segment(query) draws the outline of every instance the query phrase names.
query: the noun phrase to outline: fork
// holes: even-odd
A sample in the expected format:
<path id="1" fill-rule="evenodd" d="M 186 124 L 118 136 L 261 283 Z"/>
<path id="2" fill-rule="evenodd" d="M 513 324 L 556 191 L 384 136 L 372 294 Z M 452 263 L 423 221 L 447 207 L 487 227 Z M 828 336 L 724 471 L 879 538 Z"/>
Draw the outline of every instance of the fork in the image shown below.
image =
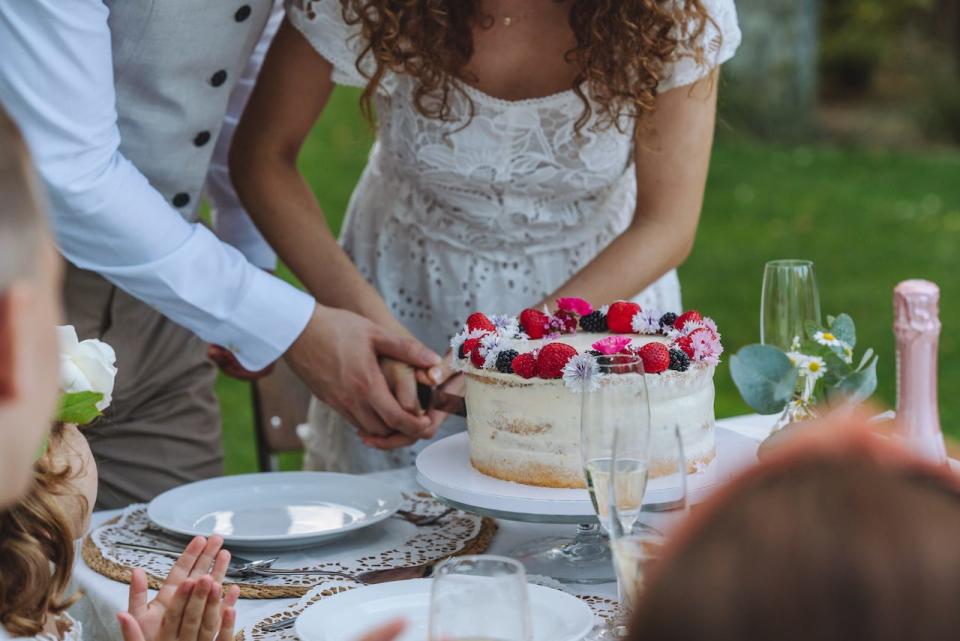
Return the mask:
<path id="1" fill-rule="evenodd" d="M 170 558 L 177 559 L 181 556 L 182 552 L 174 549 L 140 544 L 131 543 L 123 541 L 116 541 L 111 544 L 116 547 L 166 556 Z M 228 566 L 228 572 L 232 569 L 270 568 L 278 559 L 277 557 L 267 559 L 253 560 L 247 559 L 243 557 L 236 556 L 231 553 L 231 559 Z"/>
<path id="2" fill-rule="evenodd" d="M 324 576 L 339 577 L 366 585 L 370 585 L 392 581 L 419 578 L 425 578 L 431 575 L 433 570 L 433 563 L 427 563 L 418 566 L 373 570 L 355 574 L 340 571 L 311 569 L 307 570 L 290 570 L 250 565 L 246 567 L 228 567 L 227 576 L 231 578 L 265 578 L 273 576 Z"/>

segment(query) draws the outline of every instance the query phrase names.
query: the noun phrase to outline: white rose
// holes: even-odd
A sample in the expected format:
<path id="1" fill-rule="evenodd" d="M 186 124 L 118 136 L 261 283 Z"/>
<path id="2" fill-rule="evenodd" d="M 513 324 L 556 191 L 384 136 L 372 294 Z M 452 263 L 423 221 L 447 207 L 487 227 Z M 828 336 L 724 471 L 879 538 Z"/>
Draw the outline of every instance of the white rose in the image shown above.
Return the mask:
<path id="1" fill-rule="evenodd" d="M 71 393 L 91 391 L 102 394 L 103 398 L 96 406 L 98 410 L 102 411 L 111 404 L 117 369 L 115 365 L 116 356 L 112 347 L 96 338 L 80 342 L 73 326 L 57 327 L 60 346 L 60 388 L 63 393 Z"/>

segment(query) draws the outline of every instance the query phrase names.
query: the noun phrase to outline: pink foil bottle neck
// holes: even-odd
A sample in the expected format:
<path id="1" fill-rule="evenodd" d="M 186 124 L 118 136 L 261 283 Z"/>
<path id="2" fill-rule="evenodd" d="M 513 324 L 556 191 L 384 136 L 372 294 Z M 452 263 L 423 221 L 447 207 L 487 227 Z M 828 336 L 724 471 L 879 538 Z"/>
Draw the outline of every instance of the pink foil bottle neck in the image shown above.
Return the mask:
<path id="1" fill-rule="evenodd" d="M 919 455 L 934 463 L 945 463 L 946 455 L 939 419 L 937 392 L 937 353 L 941 324 L 939 318 L 939 288 L 932 282 L 921 280 L 909 280 L 901 283 L 894 289 L 894 330 L 897 346 L 897 412 L 906 444 Z"/>

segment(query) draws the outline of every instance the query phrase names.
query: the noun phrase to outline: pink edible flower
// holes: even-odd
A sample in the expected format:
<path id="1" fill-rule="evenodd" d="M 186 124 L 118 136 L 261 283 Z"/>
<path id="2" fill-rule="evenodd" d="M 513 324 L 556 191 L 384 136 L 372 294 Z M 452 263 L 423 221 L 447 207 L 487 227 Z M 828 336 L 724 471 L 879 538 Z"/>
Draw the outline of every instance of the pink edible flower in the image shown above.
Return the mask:
<path id="1" fill-rule="evenodd" d="M 694 360 L 703 362 L 712 365 L 717 365 L 719 362 L 719 358 L 723 351 L 723 347 L 721 343 L 720 338 L 716 333 L 706 328 L 700 328 L 699 330 L 692 333 L 689 337 Z"/>
<path id="2" fill-rule="evenodd" d="M 571 312 L 575 313 L 580 316 L 584 316 L 591 313 L 593 309 L 592 305 L 584 299 L 573 297 L 567 297 L 557 299 L 557 305 L 559 310 Z"/>
<path id="3" fill-rule="evenodd" d="M 605 355 L 611 355 L 619 353 L 631 343 L 632 338 L 621 336 L 610 336 L 593 343 L 591 348 Z"/>

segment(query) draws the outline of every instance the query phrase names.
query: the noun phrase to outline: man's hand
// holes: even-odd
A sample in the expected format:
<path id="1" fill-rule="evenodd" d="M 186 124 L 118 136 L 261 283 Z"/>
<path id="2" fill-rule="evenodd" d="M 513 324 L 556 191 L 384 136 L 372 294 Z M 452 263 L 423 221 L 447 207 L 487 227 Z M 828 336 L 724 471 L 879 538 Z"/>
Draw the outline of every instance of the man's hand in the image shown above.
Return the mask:
<path id="1" fill-rule="evenodd" d="M 418 368 L 430 368 L 440 363 L 440 358 L 414 338 L 390 334 L 378 325 L 354 313 L 318 305 L 307 327 L 287 352 L 286 357 L 292 368 L 308 385 L 317 397 L 332 407 L 367 435 L 387 437 L 400 433 L 416 440 L 427 435 L 431 420 L 415 411 L 406 411 L 393 395 L 380 368 L 379 356 L 389 357 Z"/>
<path id="2" fill-rule="evenodd" d="M 207 356 L 227 375 L 240 380 L 253 381 L 269 375 L 274 370 L 274 364 L 272 363 L 262 370 L 256 371 L 250 371 L 243 367 L 232 352 L 221 346 L 217 345 L 210 345 L 208 348 Z"/>

